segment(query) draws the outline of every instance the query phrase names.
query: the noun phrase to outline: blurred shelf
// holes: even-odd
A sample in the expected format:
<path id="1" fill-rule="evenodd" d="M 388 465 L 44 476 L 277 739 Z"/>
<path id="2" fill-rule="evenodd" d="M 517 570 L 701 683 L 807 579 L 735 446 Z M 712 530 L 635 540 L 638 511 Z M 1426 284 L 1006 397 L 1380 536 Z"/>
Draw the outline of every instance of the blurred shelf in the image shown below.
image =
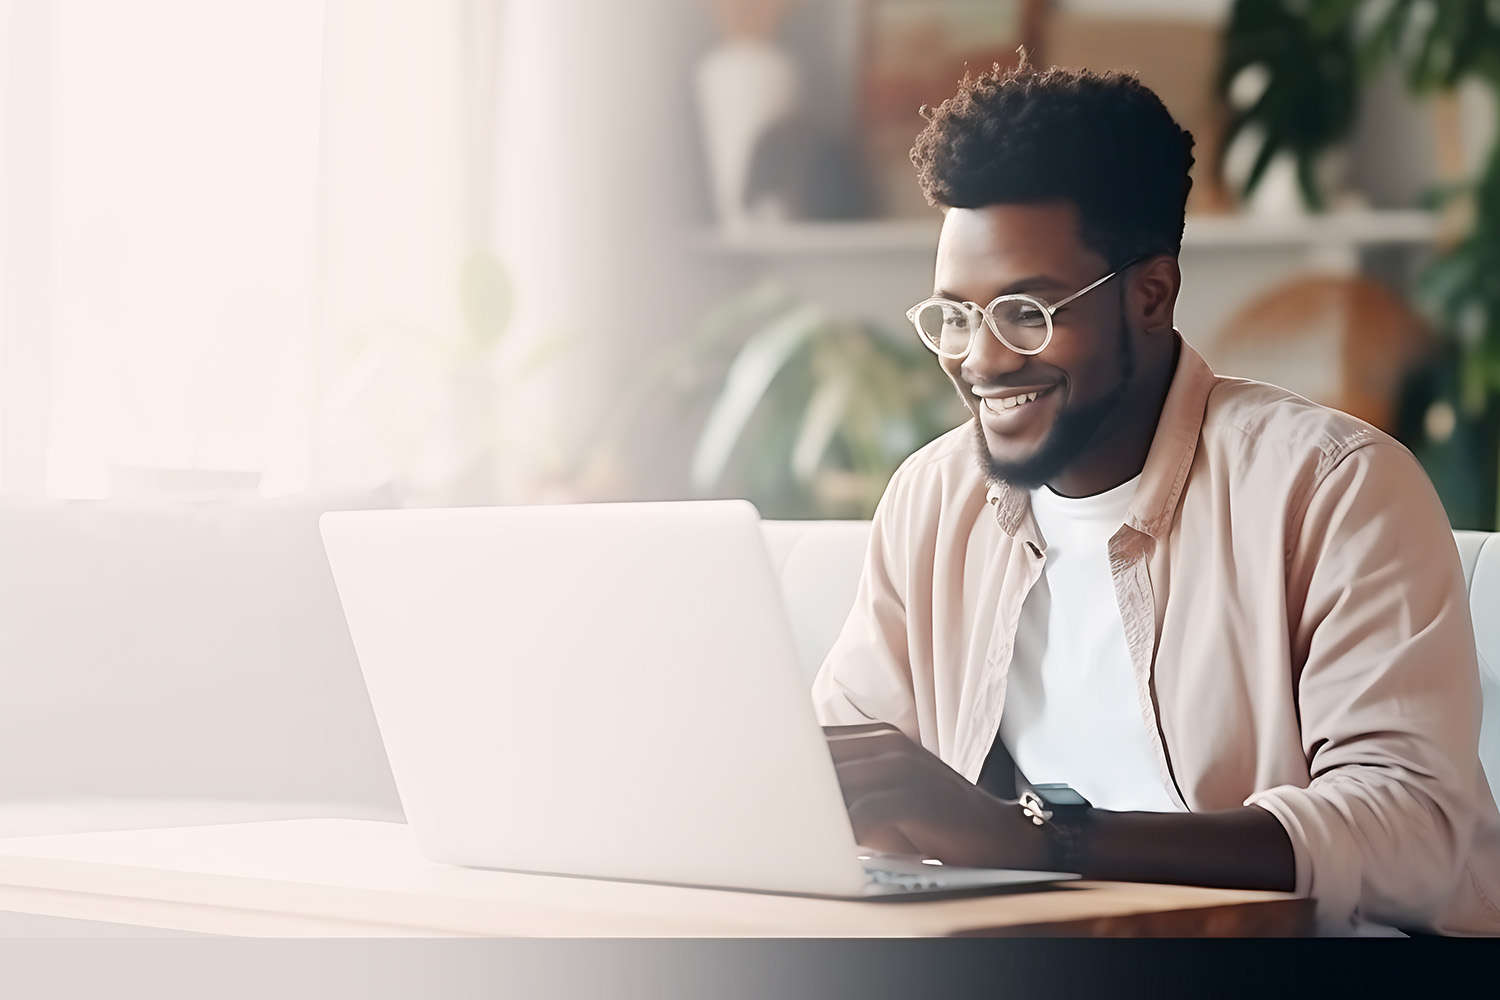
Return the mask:
<path id="1" fill-rule="evenodd" d="M 1237 215 L 1188 217 L 1184 237 L 1184 247 L 1205 249 L 1343 247 L 1432 243 L 1440 228 L 1436 214 L 1418 210 L 1364 210 L 1279 218 Z M 699 230 L 693 234 L 693 246 L 703 251 L 719 255 L 764 256 L 842 255 L 897 252 L 930 254 L 936 246 L 940 220 L 916 219 L 757 225 L 737 229 Z"/>
<path id="2" fill-rule="evenodd" d="M 723 254 L 768 256 L 813 254 L 818 255 L 899 251 L 931 253 L 935 249 L 940 225 L 940 218 L 834 222 L 809 222 L 753 225 L 740 228 L 699 230 L 695 234 L 694 245 L 705 251 Z"/>
<path id="3" fill-rule="evenodd" d="M 1334 245 L 1361 246 L 1432 243 L 1440 230 L 1437 214 L 1419 210 L 1360 210 L 1291 217 L 1269 217 L 1234 215 L 1188 217 L 1184 235 L 1184 246 L 1216 248 Z"/>

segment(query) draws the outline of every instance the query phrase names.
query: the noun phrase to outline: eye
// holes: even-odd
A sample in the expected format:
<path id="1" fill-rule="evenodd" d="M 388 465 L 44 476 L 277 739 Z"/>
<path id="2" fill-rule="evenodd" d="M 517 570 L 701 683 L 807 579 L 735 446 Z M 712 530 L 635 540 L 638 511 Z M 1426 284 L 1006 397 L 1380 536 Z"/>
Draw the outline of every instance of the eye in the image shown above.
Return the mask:
<path id="1" fill-rule="evenodd" d="M 941 351 L 954 349 L 954 345 L 966 343 L 974 325 L 974 316 L 969 309 L 954 301 L 930 300 L 922 305 L 912 316 L 923 339 L 930 345 Z"/>
<path id="2" fill-rule="evenodd" d="M 993 307 L 993 314 L 998 321 L 1011 328 L 1044 328 L 1047 322 L 1047 315 L 1040 303 L 1029 298 L 1004 298 Z"/>
<path id="3" fill-rule="evenodd" d="M 1016 304 L 1014 315 L 1015 322 L 1022 326 L 1036 327 L 1045 325 L 1045 316 L 1042 310 L 1032 303 L 1021 302 Z"/>

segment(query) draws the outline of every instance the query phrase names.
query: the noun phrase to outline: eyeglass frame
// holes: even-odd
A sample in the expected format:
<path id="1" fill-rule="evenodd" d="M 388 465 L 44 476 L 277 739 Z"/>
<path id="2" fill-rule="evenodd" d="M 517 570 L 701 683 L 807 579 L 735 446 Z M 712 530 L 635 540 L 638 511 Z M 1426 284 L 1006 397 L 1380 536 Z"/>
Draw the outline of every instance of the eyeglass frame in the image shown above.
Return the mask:
<path id="1" fill-rule="evenodd" d="M 971 331 L 964 351 L 956 354 L 945 353 L 930 342 L 917 321 L 917 316 L 922 309 L 936 303 L 972 308 L 977 311 L 998 341 L 1008 349 L 1019 354 L 1031 356 L 1041 353 L 1050 344 L 1055 328 L 1054 317 L 1059 310 L 1151 255 L 1141 255 L 1132 259 L 1076 292 L 1052 305 L 1030 293 L 1012 293 L 999 295 L 986 306 L 970 301 L 961 301 L 938 295 L 928 297 L 909 309 L 906 314 L 922 344 L 945 360 L 962 360 L 972 350 L 977 326 Z M 1001 332 L 992 311 L 1000 302 L 1017 300 L 1035 304 L 1045 318 L 1047 332 L 1040 346 L 1033 349 L 1023 349 L 1011 344 Z"/>

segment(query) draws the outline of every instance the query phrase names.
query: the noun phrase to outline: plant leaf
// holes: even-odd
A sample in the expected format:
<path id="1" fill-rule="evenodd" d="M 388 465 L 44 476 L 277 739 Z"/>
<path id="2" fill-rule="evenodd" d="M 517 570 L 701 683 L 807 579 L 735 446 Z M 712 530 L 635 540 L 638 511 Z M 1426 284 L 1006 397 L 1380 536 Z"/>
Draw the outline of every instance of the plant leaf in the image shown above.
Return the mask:
<path id="1" fill-rule="evenodd" d="M 479 251 L 469 254 L 463 261 L 460 272 L 460 295 L 462 311 L 471 339 L 483 348 L 489 347 L 498 341 L 508 327 L 512 313 L 514 298 L 513 287 L 507 271 L 491 253 Z"/>
<path id="2" fill-rule="evenodd" d="M 835 370 L 818 382 L 805 409 L 791 456 L 791 471 L 796 481 L 811 484 L 828 449 L 838 432 L 855 389 L 854 373 L 848 367 Z"/>
<path id="3" fill-rule="evenodd" d="M 775 378 L 806 343 L 827 326 L 823 310 L 812 304 L 803 304 L 782 315 L 749 339 L 730 365 L 724 388 L 714 403 L 694 451 L 691 465 L 690 480 L 694 488 L 702 492 L 710 491 L 717 485 L 744 430 Z"/>

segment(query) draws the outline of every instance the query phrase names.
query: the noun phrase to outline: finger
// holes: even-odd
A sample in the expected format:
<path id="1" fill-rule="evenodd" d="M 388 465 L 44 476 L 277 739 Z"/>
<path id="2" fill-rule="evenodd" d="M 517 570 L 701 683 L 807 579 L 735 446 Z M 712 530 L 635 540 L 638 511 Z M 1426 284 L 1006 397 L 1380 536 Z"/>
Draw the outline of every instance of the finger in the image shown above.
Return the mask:
<path id="1" fill-rule="evenodd" d="M 825 725 L 821 727 L 826 736 L 830 739 L 842 739 L 853 738 L 884 731 L 900 732 L 898 728 L 888 722 L 872 722 L 848 725 Z"/>
<path id="2" fill-rule="evenodd" d="M 885 752 L 838 759 L 834 762 L 841 781 L 859 789 L 870 784 L 887 784 L 901 782 L 913 782 L 929 788 L 948 788 L 965 791 L 973 790 L 975 786 L 947 764 L 923 748 L 907 743 Z"/>
<path id="3" fill-rule="evenodd" d="M 835 761 L 854 759 L 903 750 L 921 749 L 903 734 L 893 728 L 867 734 L 845 738 L 829 738 L 828 743 L 829 750 Z"/>
<path id="4" fill-rule="evenodd" d="M 856 837 L 856 844 L 868 851 L 891 855 L 907 855 L 926 856 L 895 827 L 887 827 L 867 833 L 865 837 Z"/>
<path id="5" fill-rule="evenodd" d="M 913 829 L 921 825 L 912 821 L 917 812 L 916 806 L 907 794 L 891 791 L 878 791 L 861 796 L 847 807 L 857 843 L 863 846 L 890 853 L 921 853 L 911 835 Z"/>
<path id="6" fill-rule="evenodd" d="M 836 763 L 836 774 L 847 805 L 863 795 L 883 791 L 900 791 L 915 793 L 921 790 L 924 784 L 922 766 L 909 753 L 894 753 L 873 757 Z"/>

